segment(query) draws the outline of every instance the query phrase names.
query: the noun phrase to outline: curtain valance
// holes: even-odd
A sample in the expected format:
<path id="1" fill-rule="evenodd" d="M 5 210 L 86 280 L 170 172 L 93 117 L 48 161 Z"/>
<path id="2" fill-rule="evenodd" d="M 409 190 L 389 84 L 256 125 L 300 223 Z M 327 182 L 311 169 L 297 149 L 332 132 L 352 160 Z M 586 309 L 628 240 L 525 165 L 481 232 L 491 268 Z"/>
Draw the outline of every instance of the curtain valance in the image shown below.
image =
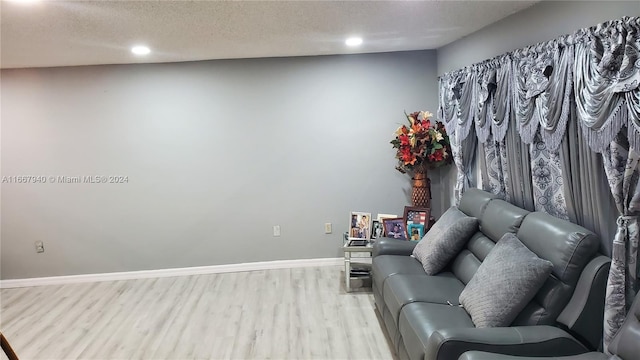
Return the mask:
<path id="1" fill-rule="evenodd" d="M 495 141 L 503 141 L 508 125 L 509 114 L 513 109 L 519 134 L 524 143 L 532 143 L 537 133 L 550 151 L 556 151 L 566 131 L 570 103 L 574 100 L 577 107 L 577 119 L 590 147 L 597 152 L 602 152 L 622 128 L 626 126 L 631 147 L 640 150 L 640 17 L 625 17 L 621 19 L 603 23 L 556 39 L 517 50 L 443 75 L 439 80 L 440 94 L 438 115 L 450 134 L 455 134 L 459 142 L 468 136 L 471 125 L 475 126 L 478 141 L 484 143 L 492 134 Z"/>

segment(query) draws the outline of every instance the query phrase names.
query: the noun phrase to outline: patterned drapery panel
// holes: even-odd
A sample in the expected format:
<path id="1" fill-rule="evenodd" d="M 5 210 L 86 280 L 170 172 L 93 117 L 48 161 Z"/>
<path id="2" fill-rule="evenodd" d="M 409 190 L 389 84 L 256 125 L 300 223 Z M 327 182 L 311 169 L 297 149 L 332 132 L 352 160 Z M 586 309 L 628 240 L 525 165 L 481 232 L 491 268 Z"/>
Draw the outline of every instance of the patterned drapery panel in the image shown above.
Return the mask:
<path id="1" fill-rule="evenodd" d="M 535 210 L 545 212 L 551 215 L 565 220 L 569 219 L 563 186 L 564 180 L 562 173 L 562 169 L 560 156 L 557 151 L 553 152 L 548 150 L 546 142 L 541 141 L 539 134 L 530 145 L 531 169 Z"/>
<path id="2" fill-rule="evenodd" d="M 619 137 L 602 153 L 605 170 L 616 205 L 620 215 L 617 221 L 618 228 L 614 238 L 612 249 L 612 262 L 606 289 L 604 335 L 604 344 L 608 345 L 624 321 L 626 312 L 638 289 L 637 276 L 636 272 L 639 236 L 638 216 L 640 212 L 640 185 L 638 180 L 640 176 L 640 169 L 639 164 L 640 154 L 628 147 L 625 140 Z"/>
<path id="3" fill-rule="evenodd" d="M 486 169 L 484 169 L 488 181 L 486 191 L 490 192 L 499 196 L 499 197 L 508 201 L 508 191 L 506 185 L 508 181 L 507 176 L 507 171 L 505 166 L 506 160 L 507 162 L 506 155 L 505 145 L 502 143 L 494 141 L 491 135 L 483 145 L 486 159 Z"/>

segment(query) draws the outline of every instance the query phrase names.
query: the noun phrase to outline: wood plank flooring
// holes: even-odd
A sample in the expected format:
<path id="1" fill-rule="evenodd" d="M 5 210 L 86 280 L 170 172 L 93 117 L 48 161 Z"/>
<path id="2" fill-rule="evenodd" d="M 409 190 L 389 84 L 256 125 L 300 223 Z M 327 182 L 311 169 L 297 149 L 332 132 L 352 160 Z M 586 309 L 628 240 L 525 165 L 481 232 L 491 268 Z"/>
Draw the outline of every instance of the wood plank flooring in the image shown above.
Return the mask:
<path id="1" fill-rule="evenodd" d="M 163 278 L 10 289 L 0 290 L 0 328 L 21 359 L 308 359 L 393 359 L 392 353 L 374 310 L 372 293 L 345 293 L 340 267 L 330 266 Z"/>

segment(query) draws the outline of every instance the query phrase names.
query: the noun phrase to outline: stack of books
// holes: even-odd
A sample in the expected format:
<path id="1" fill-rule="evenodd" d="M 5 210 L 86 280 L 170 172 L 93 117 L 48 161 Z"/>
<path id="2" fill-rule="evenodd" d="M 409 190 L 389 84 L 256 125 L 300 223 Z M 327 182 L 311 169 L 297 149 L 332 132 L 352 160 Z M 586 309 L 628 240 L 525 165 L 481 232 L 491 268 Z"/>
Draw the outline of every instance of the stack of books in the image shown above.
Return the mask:
<path id="1" fill-rule="evenodd" d="M 350 276 L 353 277 L 366 277 L 370 276 L 370 269 L 366 268 L 352 268 L 350 272 Z"/>

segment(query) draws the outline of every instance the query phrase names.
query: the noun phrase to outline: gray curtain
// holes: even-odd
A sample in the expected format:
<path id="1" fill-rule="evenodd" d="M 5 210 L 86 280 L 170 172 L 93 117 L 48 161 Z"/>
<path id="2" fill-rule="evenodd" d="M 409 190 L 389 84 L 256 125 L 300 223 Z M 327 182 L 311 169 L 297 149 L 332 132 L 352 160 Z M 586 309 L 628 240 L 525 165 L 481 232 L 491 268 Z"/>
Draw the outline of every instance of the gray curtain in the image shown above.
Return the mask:
<path id="1" fill-rule="evenodd" d="M 561 218 L 572 220 L 592 230 L 603 238 L 605 254 L 611 250 L 613 261 L 607 288 L 604 343 L 605 350 L 619 326 L 626 307 L 637 290 L 637 254 L 638 232 L 636 198 L 640 198 L 640 191 L 637 187 L 637 152 L 640 148 L 640 17 L 622 17 L 550 41 L 523 48 L 444 75 L 440 79 L 440 105 L 438 113 L 450 133 L 457 133 L 460 181 L 465 181 L 466 165 L 462 164 L 468 150 L 462 147 L 473 125 L 483 155 L 480 160 L 483 187 L 524 208 L 544 211 Z M 603 166 L 617 211 L 617 228 L 612 242 L 611 230 L 607 223 L 611 201 L 605 198 L 603 171 L 597 166 Z M 602 154 L 600 161 L 593 152 Z M 628 144 L 621 142 L 620 133 Z M 522 144 L 530 144 L 527 150 Z"/>
<path id="2" fill-rule="evenodd" d="M 564 186 L 569 220 L 582 226 L 596 233 L 603 239 L 613 239 L 616 229 L 616 221 L 618 213 L 610 191 L 608 181 L 604 169 L 602 155 L 591 151 L 577 123 L 574 105 L 571 109 L 571 118 L 569 122 L 565 137 L 559 150 L 562 172 L 565 176 Z M 601 246 L 601 253 L 611 257 L 611 241 L 602 241 Z"/>
<path id="3" fill-rule="evenodd" d="M 604 326 L 604 346 L 605 350 L 623 322 L 627 310 L 637 291 L 638 222 L 637 217 L 640 204 L 640 190 L 638 186 L 638 152 L 640 148 L 640 90 L 640 18 L 624 18 L 583 30 L 581 35 L 587 39 L 576 44 L 574 91 L 578 122 L 591 149 L 602 153 L 604 167 L 618 212 L 617 228 L 611 249 L 612 263 L 607 285 Z"/>
<path id="4" fill-rule="evenodd" d="M 475 135 L 475 131 L 472 127 L 471 132 L 467 138 L 459 141 L 455 134 L 450 137 L 453 157 L 457 170 L 456 184 L 454 189 L 455 203 L 457 206 L 464 191 L 476 183 L 475 175 L 476 151 L 478 141 Z"/>
<path id="5" fill-rule="evenodd" d="M 616 205 L 620 215 L 617 220 L 618 227 L 614 239 L 612 249 L 612 262 L 607 287 L 605 305 L 604 340 L 605 345 L 609 344 L 624 321 L 625 315 L 638 289 L 637 272 L 637 263 L 639 234 L 638 216 L 640 212 L 640 184 L 638 180 L 640 176 L 640 155 L 635 150 L 630 148 L 626 139 L 619 135 L 602 154 L 605 169 Z"/>
<path id="6" fill-rule="evenodd" d="M 512 175 L 508 177 L 509 183 L 508 188 L 510 192 L 509 195 L 510 202 L 518 206 L 531 211 L 534 211 L 534 203 L 532 181 L 532 169 L 530 166 L 530 154 L 527 144 L 523 143 L 520 138 L 516 126 L 509 126 L 505 138 L 505 146 L 508 162 L 508 172 Z M 511 115 L 511 125 L 515 124 L 515 119 Z"/>

